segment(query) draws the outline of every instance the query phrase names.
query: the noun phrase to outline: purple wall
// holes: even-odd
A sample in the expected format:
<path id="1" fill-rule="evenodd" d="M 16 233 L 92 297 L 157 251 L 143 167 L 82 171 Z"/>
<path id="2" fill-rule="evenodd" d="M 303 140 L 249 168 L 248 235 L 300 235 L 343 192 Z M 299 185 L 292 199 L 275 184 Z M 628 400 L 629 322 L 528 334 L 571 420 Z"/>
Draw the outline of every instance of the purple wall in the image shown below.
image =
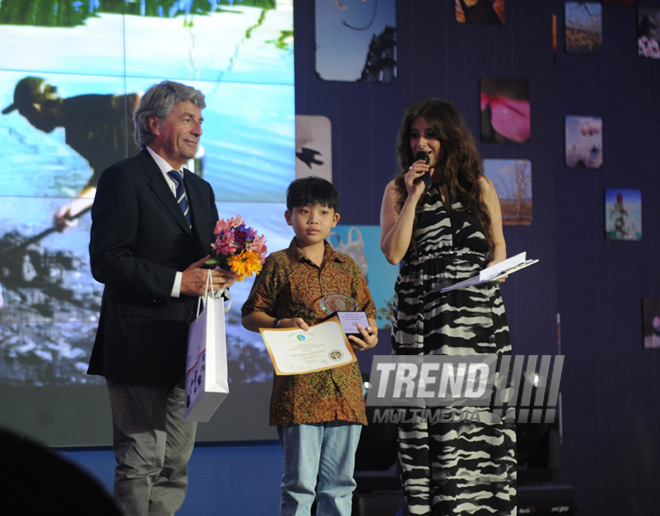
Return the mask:
<path id="1" fill-rule="evenodd" d="M 321 81 L 314 74 L 314 1 L 295 1 L 296 61 L 296 109 L 299 114 L 326 115 L 332 122 L 334 181 L 342 196 L 342 224 L 377 224 L 383 187 L 396 171 L 394 141 L 404 108 L 430 96 L 444 97 L 458 104 L 476 136 L 483 158 L 527 159 L 532 162 L 534 223 L 527 227 L 504 227 L 509 256 L 523 250 L 541 263 L 508 279 L 503 289 L 516 354 L 553 354 L 557 352 L 556 313 L 562 314 L 562 351 L 566 356 L 563 380 L 563 435 L 561 480 L 574 486 L 582 514 L 652 514 L 660 504 L 657 486 L 660 479 L 660 379 L 660 350 L 643 350 L 641 297 L 660 297 L 660 278 L 658 274 L 660 199 L 660 61 L 636 56 L 636 8 L 603 5 L 603 45 L 601 55 L 569 55 L 564 52 L 564 2 L 559 0 L 507 1 L 504 26 L 457 24 L 452 1 L 414 0 L 397 1 L 398 79 L 391 85 L 372 85 Z M 479 143 L 479 80 L 483 77 L 528 79 L 530 85 L 532 136 L 528 145 Z M 567 168 L 564 163 L 564 115 L 597 116 L 603 118 L 603 167 L 599 170 Z M 604 189 L 617 187 L 643 190 L 643 239 L 639 242 L 608 241 L 604 237 Z M 558 54 L 554 64 L 552 44 L 552 14 L 557 14 Z M 660 8 L 660 0 L 644 1 L 644 6 Z"/>
<path id="2" fill-rule="evenodd" d="M 555 153 L 553 162 L 558 172 L 556 193 L 557 275 L 558 297 L 563 323 L 563 348 L 567 357 L 564 384 L 565 415 L 564 476 L 577 486 L 582 504 L 610 514 L 657 514 L 660 498 L 657 486 L 660 479 L 660 413 L 659 350 L 644 350 L 642 344 L 641 297 L 660 297 L 660 276 L 658 272 L 660 245 L 660 183 L 658 176 L 660 129 L 660 61 L 638 58 L 631 36 L 636 24 L 636 9 L 605 6 L 603 24 L 604 41 L 603 54 L 595 58 L 560 55 L 554 99 L 557 112 L 551 122 L 557 134 L 561 134 L 562 113 L 595 113 L 603 118 L 604 165 L 601 170 L 583 171 L 563 167 L 559 152 Z M 603 197 L 606 188 L 629 188 L 642 190 L 643 236 L 640 242 L 617 242 L 604 240 Z M 660 2 L 654 1 L 643 4 L 660 9 Z"/>

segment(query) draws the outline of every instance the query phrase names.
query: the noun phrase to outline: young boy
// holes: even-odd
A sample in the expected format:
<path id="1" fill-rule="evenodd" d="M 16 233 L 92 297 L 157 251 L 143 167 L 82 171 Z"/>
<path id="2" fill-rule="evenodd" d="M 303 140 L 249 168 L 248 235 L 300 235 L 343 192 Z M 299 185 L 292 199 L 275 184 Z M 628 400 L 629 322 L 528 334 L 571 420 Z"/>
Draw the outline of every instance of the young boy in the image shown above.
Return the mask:
<path id="1" fill-rule="evenodd" d="M 318 515 L 351 516 L 352 494 L 356 485 L 353 477 L 356 451 L 363 424 L 367 424 L 361 376 L 357 362 L 331 369 L 312 373 L 274 377 L 270 409 L 270 424 L 276 426 L 284 454 L 284 472 L 282 481 L 280 516 L 309 515 L 316 497 Z M 285 218 L 296 234 L 288 249 L 272 253 L 267 259 L 242 310 L 243 326 L 252 331 L 268 327 L 297 327 L 305 331 L 328 316 L 321 304 L 323 297 L 332 293 L 341 293 L 357 300 L 357 310 L 366 312 L 369 322 L 368 328 L 358 327 L 361 337 L 349 336 L 350 345 L 357 350 L 369 349 L 377 345 L 376 309 L 365 281 L 357 265 L 348 255 L 334 251 L 326 239 L 339 220 L 339 193 L 329 181 L 315 177 L 306 177 L 292 182 L 288 188 Z"/>

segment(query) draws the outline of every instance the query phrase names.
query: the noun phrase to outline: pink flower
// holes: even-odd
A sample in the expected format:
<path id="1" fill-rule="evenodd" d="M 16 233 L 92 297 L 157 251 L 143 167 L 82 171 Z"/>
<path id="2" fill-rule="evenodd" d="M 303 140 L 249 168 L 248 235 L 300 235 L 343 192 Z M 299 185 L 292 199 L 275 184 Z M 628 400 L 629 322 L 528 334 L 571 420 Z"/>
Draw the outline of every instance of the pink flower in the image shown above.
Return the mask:
<path id="1" fill-rule="evenodd" d="M 638 41 L 638 55 L 645 57 L 660 58 L 660 47 L 657 40 L 651 39 L 646 36 L 642 36 Z"/>
<path id="2" fill-rule="evenodd" d="M 220 235 L 218 237 L 212 247 L 216 250 L 216 254 L 233 255 L 238 249 L 238 248 L 234 240 L 234 236 L 232 231 L 226 230 Z"/>
<path id="3" fill-rule="evenodd" d="M 530 117 L 530 104 L 528 100 L 517 100 L 498 95 L 485 94 L 481 94 L 481 111 L 485 111 L 486 107 L 490 105 L 491 113 L 491 125 L 496 131 L 505 137 L 516 142 L 521 143 L 529 141 L 531 132 Z"/>
<path id="4" fill-rule="evenodd" d="M 217 221 L 214 231 L 214 235 L 218 236 L 226 232 L 231 228 L 232 224 L 232 220 L 225 221 L 224 219 L 221 219 Z"/>
<path id="5" fill-rule="evenodd" d="M 253 228 L 246 226 L 244 220 L 239 214 L 228 220 L 221 219 L 217 221 L 214 231 L 216 239 L 211 245 L 212 255 L 210 259 L 205 262 L 208 267 L 219 267 L 227 270 L 231 270 L 238 275 L 238 281 L 259 272 L 264 262 L 267 249 L 265 243 L 266 239 L 263 235 L 259 236 Z"/>
<path id="6" fill-rule="evenodd" d="M 265 256 L 267 252 L 267 246 L 265 245 L 266 239 L 264 235 L 262 235 L 257 237 L 253 240 L 247 244 L 246 249 L 257 254 L 259 254 L 261 263 L 263 264 L 265 260 Z"/>

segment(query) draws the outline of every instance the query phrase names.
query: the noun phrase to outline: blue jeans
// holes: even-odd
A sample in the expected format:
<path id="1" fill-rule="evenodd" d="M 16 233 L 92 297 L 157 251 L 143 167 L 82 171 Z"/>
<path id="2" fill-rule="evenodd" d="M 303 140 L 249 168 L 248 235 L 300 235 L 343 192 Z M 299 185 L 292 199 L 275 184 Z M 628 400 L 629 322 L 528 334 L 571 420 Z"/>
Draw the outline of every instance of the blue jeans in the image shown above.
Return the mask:
<path id="1" fill-rule="evenodd" d="M 352 496 L 356 483 L 353 477 L 355 462 L 355 455 L 362 428 L 361 424 L 342 421 L 332 421 L 323 423 L 278 426 L 277 428 L 284 455 L 284 471 L 281 488 L 280 516 L 309 516 L 315 497 L 317 504 L 317 515 L 330 516 L 351 516 Z"/>

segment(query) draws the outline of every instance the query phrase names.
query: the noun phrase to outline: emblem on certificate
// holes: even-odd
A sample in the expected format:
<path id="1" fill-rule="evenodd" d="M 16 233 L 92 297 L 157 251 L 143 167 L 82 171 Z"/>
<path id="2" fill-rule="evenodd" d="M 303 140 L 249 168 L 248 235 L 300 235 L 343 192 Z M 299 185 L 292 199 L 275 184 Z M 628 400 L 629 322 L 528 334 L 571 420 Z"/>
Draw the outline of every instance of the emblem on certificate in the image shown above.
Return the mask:
<path id="1" fill-rule="evenodd" d="M 361 338 L 361 335 L 357 328 L 358 324 L 365 328 L 369 327 L 369 321 L 364 311 L 358 311 L 358 302 L 352 297 L 342 293 L 329 293 L 320 299 L 320 307 L 331 317 L 336 315 L 346 335 L 354 335 Z"/>

